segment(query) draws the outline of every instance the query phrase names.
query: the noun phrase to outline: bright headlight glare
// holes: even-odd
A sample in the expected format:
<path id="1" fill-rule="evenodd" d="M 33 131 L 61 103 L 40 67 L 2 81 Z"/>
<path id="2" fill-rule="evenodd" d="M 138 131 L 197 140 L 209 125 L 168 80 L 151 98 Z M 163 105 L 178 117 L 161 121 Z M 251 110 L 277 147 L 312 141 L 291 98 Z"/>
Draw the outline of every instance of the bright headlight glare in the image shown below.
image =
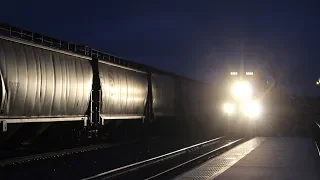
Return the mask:
<path id="1" fill-rule="evenodd" d="M 225 103 L 223 106 L 223 110 L 226 114 L 230 114 L 230 115 L 234 113 L 235 111 L 235 105 L 230 103 Z"/>
<path id="2" fill-rule="evenodd" d="M 252 88 L 249 82 L 243 81 L 238 81 L 240 82 L 236 82 L 232 88 L 232 93 L 235 98 L 243 100 L 248 99 L 250 99 L 252 95 Z"/>
<path id="3" fill-rule="evenodd" d="M 243 111 L 244 115 L 245 115 L 252 118 L 256 118 L 260 116 L 262 112 L 262 107 L 260 103 L 255 101 L 253 101 L 245 103 L 243 107 Z"/>

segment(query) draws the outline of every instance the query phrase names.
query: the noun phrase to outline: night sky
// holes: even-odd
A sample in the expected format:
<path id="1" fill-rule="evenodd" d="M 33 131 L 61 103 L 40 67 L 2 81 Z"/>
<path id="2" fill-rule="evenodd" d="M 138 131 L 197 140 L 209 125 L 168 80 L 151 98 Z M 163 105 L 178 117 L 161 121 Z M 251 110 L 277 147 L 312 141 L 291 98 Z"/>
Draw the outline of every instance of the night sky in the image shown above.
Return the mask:
<path id="1" fill-rule="evenodd" d="M 319 47 L 320 33 L 320 4 L 315 1 L 295 1 L 291 0 L 285 1 L 242 1 L 238 0 L 210 1 L 193 0 L 175 1 L 154 1 L 148 0 L 138 1 L 120 0 L 112 1 L 56 0 L 49 2 L 42 0 L 9 0 L 1 2 L 0 13 L 0 21 L 60 39 L 86 45 L 130 60 L 149 65 L 199 80 L 213 83 L 224 72 L 236 69 L 240 63 L 241 55 L 241 44 L 243 48 L 243 58 L 246 69 L 275 69 L 281 73 L 281 84 L 293 92 L 310 95 L 320 95 L 320 89 L 315 88 L 315 83 L 320 75 L 320 51 Z"/>

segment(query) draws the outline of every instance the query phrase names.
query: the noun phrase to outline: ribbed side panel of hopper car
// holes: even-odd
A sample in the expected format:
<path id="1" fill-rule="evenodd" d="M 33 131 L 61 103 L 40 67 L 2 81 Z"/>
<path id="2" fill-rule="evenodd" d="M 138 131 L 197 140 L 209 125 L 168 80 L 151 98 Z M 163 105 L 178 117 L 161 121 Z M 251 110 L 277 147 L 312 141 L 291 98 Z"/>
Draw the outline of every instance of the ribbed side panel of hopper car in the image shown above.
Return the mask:
<path id="1" fill-rule="evenodd" d="M 46 118 L 59 117 L 68 118 L 78 116 L 85 116 L 90 99 L 90 95 L 93 75 L 91 66 L 88 59 L 61 53 L 47 48 L 43 48 L 5 39 L 0 39 L 0 70 L 5 90 L 2 88 L 2 94 L 5 98 L 3 104 L 1 118 L 20 118 L 19 121 L 23 122 L 23 118 L 29 119 L 25 121 L 32 122 L 31 118 L 38 118 L 42 117 Z M 63 122 L 63 119 L 58 120 Z"/>
<path id="2" fill-rule="evenodd" d="M 145 105 L 146 105 L 148 89 L 148 84 L 147 73 L 141 72 L 136 70 L 114 65 L 99 60 L 99 71 L 101 86 L 102 93 L 102 97 L 101 110 L 100 115 L 102 119 L 133 119 L 144 118 Z"/>
<path id="3" fill-rule="evenodd" d="M 154 115 L 157 116 L 174 116 L 175 114 L 175 83 L 174 79 L 170 77 L 162 75 L 153 74 L 152 77 L 152 87 L 153 103 Z"/>

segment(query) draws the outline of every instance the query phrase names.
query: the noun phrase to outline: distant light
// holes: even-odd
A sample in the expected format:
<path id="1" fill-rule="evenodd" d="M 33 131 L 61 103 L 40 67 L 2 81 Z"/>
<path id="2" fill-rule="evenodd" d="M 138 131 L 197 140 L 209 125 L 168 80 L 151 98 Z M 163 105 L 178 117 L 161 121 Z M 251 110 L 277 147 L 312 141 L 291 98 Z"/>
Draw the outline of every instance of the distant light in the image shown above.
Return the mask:
<path id="1" fill-rule="evenodd" d="M 319 85 L 319 81 L 317 81 L 316 84 Z"/>
<path id="2" fill-rule="evenodd" d="M 253 72 L 246 72 L 246 75 L 253 75 Z"/>
<path id="3" fill-rule="evenodd" d="M 230 72 L 230 75 L 235 76 L 233 75 L 237 75 L 237 72 Z"/>

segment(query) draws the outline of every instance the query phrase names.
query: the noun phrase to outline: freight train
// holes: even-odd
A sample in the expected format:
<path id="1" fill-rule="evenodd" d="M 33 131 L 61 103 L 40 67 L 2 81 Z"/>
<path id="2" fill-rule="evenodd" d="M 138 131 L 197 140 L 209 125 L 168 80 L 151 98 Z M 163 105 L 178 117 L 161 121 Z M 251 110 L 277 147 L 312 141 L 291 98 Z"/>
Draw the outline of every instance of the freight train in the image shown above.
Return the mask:
<path id="1" fill-rule="evenodd" d="M 91 48 L 59 40 L 5 24 L 0 24 L 0 31 L 0 113 L 1 131 L 10 131 L 10 126 L 14 124 L 31 124 L 73 122 L 83 122 L 83 126 L 87 129 L 101 129 L 109 120 L 130 120 L 137 119 L 150 122 L 167 118 L 176 120 L 181 124 L 197 122 L 203 128 L 211 127 L 217 113 L 217 108 L 215 93 L 211 85 L 203 83 L 137 63 L 104 53 Z M 189 124 L 190 129 L 197 127 Z"/>

